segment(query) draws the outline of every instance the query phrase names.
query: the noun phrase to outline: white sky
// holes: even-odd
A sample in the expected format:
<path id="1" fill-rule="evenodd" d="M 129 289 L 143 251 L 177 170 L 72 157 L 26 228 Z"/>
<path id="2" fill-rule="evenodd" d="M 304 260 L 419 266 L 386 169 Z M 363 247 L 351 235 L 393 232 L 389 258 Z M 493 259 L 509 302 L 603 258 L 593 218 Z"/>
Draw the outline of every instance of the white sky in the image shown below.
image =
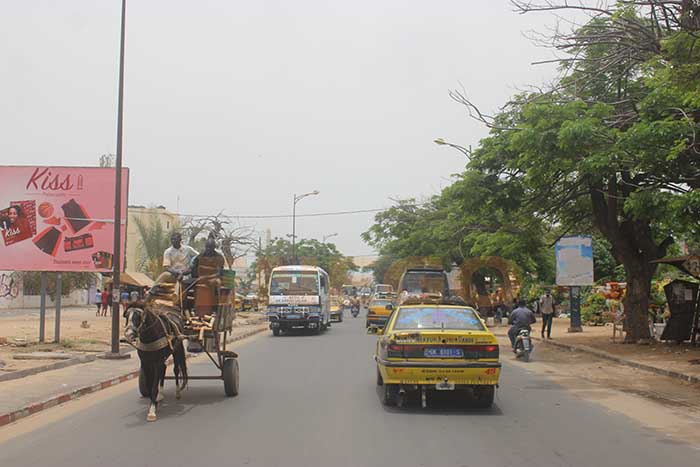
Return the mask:
<path id="1" fill-rule="evenodd" d="M 448 97 L 448 90 L 464 85 L 469 95 L 485 109 L 493 112 L 520 88 L 552 79 L 553 66 L 531 66 L 530 62 L 551 57 L 551 52 L 536 47 L 521 34 L 553 24 L 551 15 L 516 15 L 507 0 L 447 0 L 443 1 L 375 0 L 332 1 L 130 0 L 127 15 L 124 164 L 131 169 L 130 204 L 162 204 L 175 211 L 178 195 L 180 212 L 202 214 L 274 215 L 291 213 L 292 194 L 320 189 L 321 195 L 300 201 L 297 212 L 306 213 L 389 207 L 391 198 L 422 197 L 437 193 L 464 164 L 463 155 L 432 143 L 437 136 L 465 146 L 477 144 L 487 130 L 466 117 L 464 109 Z M 119 15 L 119 0 L 0 0 L 0 73 L 2 77 L 0 117 L 0 164 L 96 165 L 100 154 L 115 152 Z M 297 219 L 298 236 L 318 238 L 336 232 L 340 235 L 332 239 L 346 255 L 370 254 L 371 250 L 358 236 L 371 225 L 373 214 Z M 280 236 L 291 232 L 291 220 L 253 221 L 256 227 Z"/>

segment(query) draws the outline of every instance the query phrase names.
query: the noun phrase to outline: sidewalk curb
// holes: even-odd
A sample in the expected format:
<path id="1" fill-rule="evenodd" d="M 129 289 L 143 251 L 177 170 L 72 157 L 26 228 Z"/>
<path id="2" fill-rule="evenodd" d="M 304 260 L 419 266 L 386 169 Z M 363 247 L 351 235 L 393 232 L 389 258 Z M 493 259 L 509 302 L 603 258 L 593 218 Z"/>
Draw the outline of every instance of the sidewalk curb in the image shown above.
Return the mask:
<path id="1" fill-rule="evenodd" d="M 71 366 L 79 364 L 91 362 L 97 359 L 97 355 L 84 355 L 82 356 L 45 365 L 35 367 L 0 375 L 0 382 L 4 382 L 22 378 L 25 377 L 34 375 L 42 372 L 65 368 Z"/>
<path id="2" fill-rule="evenodd" d="M 42 402 L 34 403 L 8 413 L 0 414 L 0 427 L 7 425 L 16 421 L 47 409 L 70 401 L 78 398 L 84 395 L 94 393 L 99 391 L 133 379 L 138 377 L 139 371 L 135 370 L 128 373 L 70 391 L 70 392 L 54 396 Z M 265 326 L 234 337 L 226 342 L 234 342 L 239 341 L 268 330 L 268 326 Z"/>
<path id="3" fill-rule="evenodd" d="M 543 340 L 539 338 L 533 337 L 533 340 L 564 349 L 572 351 L 577 351 L 594 355 L 623 365 L 642 370 L 651 372 L 662 376 L 666 376 L 692 383 L 700 383 L 700 377 L 690 375 L 672 370 L 669 370 L 621 358 L 607 352 L 595 349 L 587 346 L 567 344 L 550 340 Z"/>

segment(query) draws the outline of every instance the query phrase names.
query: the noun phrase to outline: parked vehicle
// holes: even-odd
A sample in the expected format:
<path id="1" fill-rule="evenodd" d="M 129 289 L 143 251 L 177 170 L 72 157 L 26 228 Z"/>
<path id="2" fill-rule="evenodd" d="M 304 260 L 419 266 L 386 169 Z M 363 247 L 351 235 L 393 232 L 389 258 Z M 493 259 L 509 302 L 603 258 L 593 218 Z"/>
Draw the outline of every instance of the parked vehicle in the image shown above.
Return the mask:
<path id="1" fill-rule="evenodd" d="M 276 336 L 294 329 L 308 330 L 318 334 L 330 326 L 330 286 L 328 274 L 321 268 L 314 266 L 282 266 L 273 269 L 270 277 L 267 315 L 272 332 Z"/>
<path id="2" fill-rule="evenodd" d="M 530 335 L 530 331 L 527 329 L 521 329 L 516 338 L 514 350 L 516 358 L 520 359 L 526 362 L 528 362 L 530 358 L 530 354 L 534 348 Z"/>

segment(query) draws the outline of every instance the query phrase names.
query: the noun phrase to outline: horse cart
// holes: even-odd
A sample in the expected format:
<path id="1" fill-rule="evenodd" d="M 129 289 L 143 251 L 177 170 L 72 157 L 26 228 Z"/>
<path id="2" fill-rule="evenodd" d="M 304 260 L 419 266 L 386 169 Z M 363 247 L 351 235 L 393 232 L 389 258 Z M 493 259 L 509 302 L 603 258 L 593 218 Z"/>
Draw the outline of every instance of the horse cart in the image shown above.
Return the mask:
<path id="1" fill-rule="evenodd" d="M 157 286 L 158 290 L 146 302 L 144 308 L 158 316 L 167 323 L 176 321 L 178 325 L 172 327 L 174 336 L 167 336 L 175 341 L 186 341 L 188 352 L 204 352 L 218 370 L 212 375 L 186 375 L 186 381 L 197 380 L 223 380 L 225 395 L 231 397 L 238 395 L 239 387 L 239 367 L 236 353 L 227 349 L 227 342 L 232 331 L 235 314 L 234 302 L 235 298 L 235 272 L 227 270 L 214 274 L 203 275 L 188 282 L 181 281 L 175 284 L 161 284 Z M 149 397 L 151 392 L 150 387 L 143 369 L 139 373 L 139 391 L 145 397 Z M 174 380 L 175 376 L 164 376 L 163 380 Z"/>

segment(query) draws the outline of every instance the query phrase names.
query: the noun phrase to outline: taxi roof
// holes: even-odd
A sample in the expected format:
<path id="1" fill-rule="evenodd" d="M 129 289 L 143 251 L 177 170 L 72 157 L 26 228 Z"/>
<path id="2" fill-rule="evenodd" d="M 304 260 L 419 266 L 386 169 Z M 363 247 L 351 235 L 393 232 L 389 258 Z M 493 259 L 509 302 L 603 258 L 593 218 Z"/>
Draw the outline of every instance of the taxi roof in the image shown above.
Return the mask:
<path id="1" fill-rule="evenodd" d="M 396 308 L 442 308 L 469 309 L 474 311 L 478 313 L 478 311 L 473 306 L 467 305 L 458 305 L 452 304 L 448 305 L 444 304 L 424 303 L 413 303 L 411 304 L 400 305 Z"/>
<path id="2" fill-rule="evenodd" d="M 273 273 L 278 271 L 293 272 L 316 272 L 321 271 L 326 274 L 326 271 L 321 268 L 316 266 L 302 265 L 288 265 L 286 266 L 281 266 L 275 267 L 272 271 Z"/>

